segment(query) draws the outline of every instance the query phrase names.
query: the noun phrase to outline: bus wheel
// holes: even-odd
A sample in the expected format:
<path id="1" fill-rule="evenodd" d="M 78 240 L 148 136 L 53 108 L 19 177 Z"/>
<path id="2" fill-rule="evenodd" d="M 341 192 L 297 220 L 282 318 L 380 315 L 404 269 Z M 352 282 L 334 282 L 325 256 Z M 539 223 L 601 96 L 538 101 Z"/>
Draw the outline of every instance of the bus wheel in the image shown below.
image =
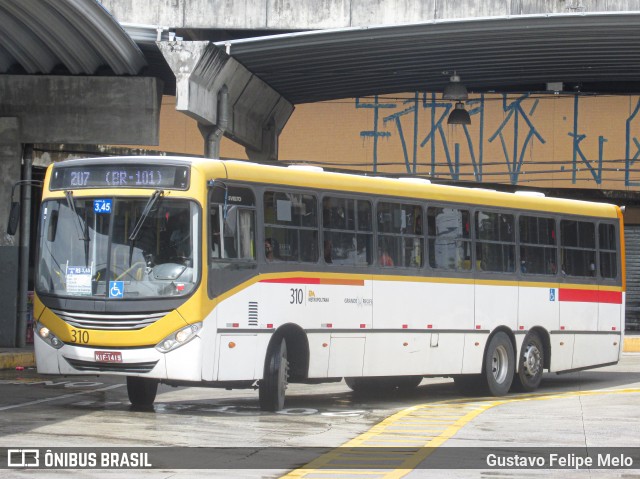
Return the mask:
<path id="1" fill-rule="evenodd" d="M 158 380 L 149 378 L 127 376 L 127 391 L 129 399 L 132 405 L 136 407 L 147 408 L 153 405 L 156 397 L 158 385 Z"/>
<path id="2" fill-rule="evenodd" d="M 506 394 L 509 390 L 513 381 L 515 365 L 513 346 L 508 336 L 503 332 L 498 332 L 492 338 L 487 348 L 485 358 L 483 374 L 485 383 L 489 393 L 494 396 L 501 396 Z"/>
<path id="3" fill-rule="evenodd" d="M 518 366 L 518 371 L 514 378 L 514 389 L 525 392 L 531 392 L 537 389 L 541 381 L 544 367 L 544 348 L 538 334 L 534 332 L 530 332 L 526 337 L 523 344 Z"/>
<path id="4" fill-rule="evenodd" d="M 279 344 L 269 348 L 266 359 L 263 379 L 259 382 L 259 396 L 260 408 L 265 411 L 278 411 L 283 409 L 285 400 L 285 392 L 287 388 L 288 380 L 288 371 L 287 348 L 284 338 Z"/>

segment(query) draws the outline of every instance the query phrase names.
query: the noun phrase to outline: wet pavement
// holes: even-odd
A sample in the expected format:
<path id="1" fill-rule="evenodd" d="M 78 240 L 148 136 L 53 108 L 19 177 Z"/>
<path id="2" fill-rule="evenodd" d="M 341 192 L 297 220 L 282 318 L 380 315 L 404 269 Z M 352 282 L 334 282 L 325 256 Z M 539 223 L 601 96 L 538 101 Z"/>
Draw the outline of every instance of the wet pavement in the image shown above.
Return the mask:
<path id="1" fill-rule="evenodd" d="M 369 396 L 355 395 L 342 383 L 319 385 L 290 385 L 284 410 L 277 413 L 259 411 L 256 391 L 161 387 L 153 411 L 133 411 L 128 401 L 123 379 L 110 377 L 39 377 L 33 369 L 0 371 L 0 448 L 105 447 L 163 447 L 170 465 L 175 455 L 174 467 L 134 472 L 148 477 L 202 477 L 206 471 L 192 469 L 180 459 L 182 448 L 209 447 L 256 448 L 269 453 L 279 447 L 295 448 L 318 447 L 310 456 L 319 467 L 287 472 L 296 466 L 283 459 L 281 468 L 264 469 L 254 463 L 247 462 L 252 469 L 238 469 L 243 463 L 235 463 L 232 470 L 207 470 L 208 477 L 241 477 L 254 478 L 287 476 L 300 478 L 349 477 L 519 477 L 542 474 L 543 470 L 529 469 L 482 468 L 483 464 L 471 464 L 471 469 L 450 469 L 458 464 L 460 455 L 458 447 L 474 448 L 487 447 L 499 452 L 509 448 L 548 447 L 544 454 L 568 447 L 613 448 L 640 447 L 640 354 L 623 354 L 622 361 L 616 366 L 561 375 L 546 374 L 539 390 L 533 394 L 511 394 L 502 398 L 465 397 L 460 395 L 449 378 L 425 379 L 420 387 L 411 392 Z M 400 458 L 390 458 L 380 470 L 329 469 L 337 457 L 342 462 L 347 447 L 379 447 L 410 448 L 412 452 Z M 14 468 L 2 471 L 3 477 L 20 477 L 35 473 L 42 477 L 95 476 L 131 477 L 132 470 L 33 470 Z M 634 470 L 617 469 L 553 470 L 554 477 L 586 477 L 586 473 L 604 477 L 621 477 L 622 473 L 640 474 L 637 463 Z M 433 448 L 445 453 L 453 450 L 456 454 L 445 458 L 446 467 L 435 471 L 421 468 L 438 456 L 428 453 Z M 293 453 L 295 461 L 307 460 L 307 456 Z"/>

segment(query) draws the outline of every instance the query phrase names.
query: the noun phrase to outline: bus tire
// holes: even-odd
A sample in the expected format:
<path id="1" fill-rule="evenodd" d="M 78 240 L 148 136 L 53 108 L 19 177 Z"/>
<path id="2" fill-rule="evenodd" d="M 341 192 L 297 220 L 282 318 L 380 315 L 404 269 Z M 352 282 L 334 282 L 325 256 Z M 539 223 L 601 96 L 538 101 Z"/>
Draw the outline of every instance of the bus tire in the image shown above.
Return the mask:
<path id="1" fill-rule="evenodd" d="M 129 400 L 134 407 L 144 408 L 148 408 L 152 406 L 156 397 L 158 386 L 158 380 L 149 378 L 139 377 L 127 376 L 127 391 Z"/>
<path id="2" fill-rule="evenodd" d="M 278 411 L 283 409 L 285 400 L 285 394 L 288 382 L 288 366 L 286 342 L 283 338 L 279 344 L 275 344 L 268 348 L 263 377 L 259 384 L 259 401 L 261 410 L 268 411 Z"/>
<path id="3" fill-rule="evenodd" d="M 522 347 L 520 356 L 518 362 L 518 371 L 514 378 L 513 386 L 515 390 L 523 392 L 531 392 L 536 390 L 541 382 L 544 366 L 545 354 L 543 345 L 539 335 L 535 332 L 530 332 L 525 338 Z"/>
<path id="4" fill-rule="evenodd" d="M 483 379 L 488 393 L 493 396 L 502 396 L 508 393 L 514 378 L 515 360 L 514 349 L 510 339 L 505 332 L 500 331 L 493 336 L 488 345 L 485 356 L 483 372 Z"/>

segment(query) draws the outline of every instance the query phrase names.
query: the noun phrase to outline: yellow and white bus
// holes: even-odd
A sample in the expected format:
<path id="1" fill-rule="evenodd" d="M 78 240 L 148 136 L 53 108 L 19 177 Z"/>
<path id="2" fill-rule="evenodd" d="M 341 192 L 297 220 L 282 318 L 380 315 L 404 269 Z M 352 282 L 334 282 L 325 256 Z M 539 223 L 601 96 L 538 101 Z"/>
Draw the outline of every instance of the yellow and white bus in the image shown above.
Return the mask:
<path id="1" fill-rule="evenodd" d="M 505 395 L 512 387 L 531 392 L 539 386 L 543 371 L 563 372 L 617 363 L 623 340 L 625 285 L 623 226 L 620 208 L 612 205 L 432 184 L 425 180 L 371 177 L 321 171 L 318 167 L 261 165 L 247 162 L 173 157 L 125 157 L 70 160 L 50 165 L 46 175 L 40 219 L 35 287 L 36 355 L 39 374 L 109 374 L 126 376 L 130 402 L 139 407 L 153 404 L 159 383 L 234 388 L 258 388 L 261 409 L 283 409 L 287 383 L 316 383 L 342 380 L 355 391 L 416 387 L 425 376 L 450 376 L 463 388 L 482 388 L 491 395 Z"/>

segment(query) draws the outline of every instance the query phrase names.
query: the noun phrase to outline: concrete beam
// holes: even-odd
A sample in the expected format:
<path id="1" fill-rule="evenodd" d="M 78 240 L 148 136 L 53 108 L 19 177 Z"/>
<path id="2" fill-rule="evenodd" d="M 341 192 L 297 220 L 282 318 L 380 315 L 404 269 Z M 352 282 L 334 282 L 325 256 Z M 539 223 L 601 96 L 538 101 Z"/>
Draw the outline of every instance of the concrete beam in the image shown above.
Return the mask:
<path id="1" fill-rule="evenodd" d="M 142 144 L 155 145 L 159 144 L 159 117 L 161 102 L 162 82 L 156 78 L 142 77 L 92 77 L 68 76 L 0 75 L 0 116 L 19 117 L 21 126 L 20 143 L 73 143 L 137 145 Z"/>
<path id="2" fill-rule="evenodd" d="M 582 0 L 578 1 L 542 0 L 486 0 L 481 2 L 476 0 L 298 0 L 294 2 L 287 0 L 264 0 L 240 1 L 218 0 L 139 0 L 133 1 L 111 0 L 99 0 L 120 23 L 159 25 L 175 29 L 193 29 L 290 30 L 304 30 L 422 22 L 443 19 L 454 19 L 529 14 L 632 11 L 639 9 L 637 0 Z"/>
<path id="3" fill-rule="evenodd" d="M 209 42 L 181 42 L 157 42 L 160 49 L 176 77 L 176 109 L 195 119 L 202 127 L 217 126 L 224 129 L 224 135 L 246 147 L 250 158 L 277 159 L 277 137 L 281 132 L 295 107 L 267 84 L 222 50 Z M 219 115 L 219 93 L 227 86 L 228 116 L 223 122 Z"/>

